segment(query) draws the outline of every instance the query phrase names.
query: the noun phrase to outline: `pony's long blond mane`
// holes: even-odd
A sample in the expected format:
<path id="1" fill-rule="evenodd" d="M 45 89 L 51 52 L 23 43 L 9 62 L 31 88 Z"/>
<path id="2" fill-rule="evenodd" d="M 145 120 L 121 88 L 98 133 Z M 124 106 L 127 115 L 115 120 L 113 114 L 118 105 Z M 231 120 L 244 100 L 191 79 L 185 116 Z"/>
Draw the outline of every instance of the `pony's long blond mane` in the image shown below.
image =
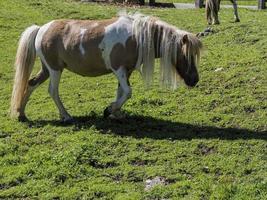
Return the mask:
<path id="1" fill-rule="evenodd" d="M 120 16 L 125 16 L 131 18 L 133 21 L 132 31 L 137 43 L 138 49 L 138 59 L 136 65 L 136 69 L 140 69 L 142 75 L 145 83 L 147 86 L 151 85 L 153 79 L 153 75 L 155 62 L 155 49 L 154 38 L 158 37 L 157 41 L 161 40 L 160 45 L 160 81 L 161 85 L 173 88 L 176 88 L 177 86 L 178 75 L 174 65 L 177 61 L 177 55 L 182 52 L 187 58 L 190 63 L 194 61 L 196 65 L 198 64 L 200 52 L 202 45 L 200 41 L 197 37 L 192 34 L 185 31 L 180 30 L 175 27 L 164 22 L 154 17 L 150 16 L 146 16 L 142 14 L 138 13 L 132 14 L 121 13 Z M 185 34 L 188 35 L 188 42 L 186 45 L 182 45 L 181 40 Z M 159 47 L 159 44 L 155 45 Z M 195 60 L 191 60 L 192 57 Z"/>

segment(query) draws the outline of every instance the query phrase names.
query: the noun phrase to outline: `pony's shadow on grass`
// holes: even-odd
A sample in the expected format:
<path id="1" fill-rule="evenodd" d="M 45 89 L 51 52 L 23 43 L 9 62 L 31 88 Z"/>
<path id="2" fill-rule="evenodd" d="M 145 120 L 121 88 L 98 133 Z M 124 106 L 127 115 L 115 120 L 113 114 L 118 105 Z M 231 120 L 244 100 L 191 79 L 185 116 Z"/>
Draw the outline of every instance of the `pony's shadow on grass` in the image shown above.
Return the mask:
<path id="1" fill-rule="evenodd" d="M 267 131 L 254 131 L 246 129 L 230 128 L 223 128 L 208 126 L 195 125 L 184 123 L 168 121 L 147 116 L 133 115 L 129 115 L 123 119 L 117 120 L 106 119 L 98 115 L 94 114 L 87 116 L 78 116 L 74 117 L 75 123 L 67 125 L 60 122 L 56 120 L 46 120 L 28 121 L 28 126 L 38 127 L 48 125 L 59 126 L 66 127 L 64 126 L 72 127 L 74 132 L 75 131 L 85 130 L 93 127 L 100 132 L 104 134 L 114 134 L 122 136 L 131 136 L 135 138 L 150 138 L 157 139 L 180 140 L 185 139 L 189 140 L 194 139 L 220 139 L 225 140 L 248 139 L 256 139 L 267 140 Z"/>

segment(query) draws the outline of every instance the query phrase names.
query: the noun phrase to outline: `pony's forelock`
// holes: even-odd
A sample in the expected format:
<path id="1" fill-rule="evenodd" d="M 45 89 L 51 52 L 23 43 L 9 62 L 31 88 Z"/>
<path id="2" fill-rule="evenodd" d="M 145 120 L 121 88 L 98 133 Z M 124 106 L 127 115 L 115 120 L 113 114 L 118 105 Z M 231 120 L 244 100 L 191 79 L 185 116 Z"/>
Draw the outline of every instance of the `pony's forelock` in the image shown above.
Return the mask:
<path id="1" fill-rule="evenodd" d="M 190 67 L 193 61 L 197 67 L 199 65 L 200 55 L 200 54 L 202 50 L 203 46 L 200 40 L 194 35 L 190 33 L 186 33 L 187 37 L 187 43 L 183 44 L 182 47 L 183 54 L 185 55 L 188 61 Z M 193 60 L 192 59 L 193 57 Z"/>

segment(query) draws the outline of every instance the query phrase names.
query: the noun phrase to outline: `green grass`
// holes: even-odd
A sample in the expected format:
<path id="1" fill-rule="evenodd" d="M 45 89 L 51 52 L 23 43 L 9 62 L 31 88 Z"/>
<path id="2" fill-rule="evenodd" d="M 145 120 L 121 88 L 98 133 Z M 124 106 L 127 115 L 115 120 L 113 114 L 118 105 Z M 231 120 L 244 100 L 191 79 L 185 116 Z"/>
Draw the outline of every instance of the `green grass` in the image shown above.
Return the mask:
<path id="1" fill-rule="evenodd" d="M 215 34 L 202 39 L 205 46 L 205 51 L 202 57 L 199 72 L 201 78 L 197 88 L 188 89 L 182 85 L 175 91 L 159 89 L 156 82 L 150 91 L 144 90 L 140 75 L 135 72 L 131 78 L 133 96 L 124 107 L 127 117 L 120 122 L 102 119 L 102 111 L 114 99 L 117 82 L 113 75 L 94 78 L 81 77 L 65 71 L 61 80 L 60 93 L 65 105 L 78 122 L 67 127 L 59 123 L 57 110 L 47 92 L 48 83 L 43 84 L 32 96 L 26 110 L 30 123 L 20 123 L 9 118 L 9 105 L 14 71 L 13 65 L 18 39 L 24 29 L 34 23 L 41 25 L 53 19 L 60 18 L 95 19 L 108 18 L 113 16 L 122 8 L 95 4 L 82 4 L 70 1 L 48 0 L 39 1 L 35 0 L 1 0 L 0 5 L 0 168 L 0 199 L 163 199 L 267 199 L 267 80 L 267 18 L 266 11 L 256 11 L 240 9 L 241 23 L 232 23 L 232 9 L 222 9 L 220 13 L 221 25 L 214 26 Z M 143 13 L 152 14 L 178 27 L 196 33 L 203 30 L 206 26 L 203 9 L 197 10 L 151 9 L 140 9 Z M 158 186 L 149 191 L 144 191 L 145 180 L 158 176 L 166 177 L 167 185 Z M 40 63 L 36 61 L 35 72 L 40 68 Z M 215 73 L 216 68 L 224 68 L 220 71 Z"/>

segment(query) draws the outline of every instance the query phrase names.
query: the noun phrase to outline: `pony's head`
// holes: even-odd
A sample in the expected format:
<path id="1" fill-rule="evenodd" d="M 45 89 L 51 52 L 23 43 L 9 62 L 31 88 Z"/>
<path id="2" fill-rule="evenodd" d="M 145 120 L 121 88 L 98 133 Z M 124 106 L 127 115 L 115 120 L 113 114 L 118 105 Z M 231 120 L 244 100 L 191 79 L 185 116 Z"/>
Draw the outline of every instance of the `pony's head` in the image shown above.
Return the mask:
<path id="1" fill-rule="evenodd" d="M 186 33 L 181 37 L 180 42 L 178 42 L 179 47 L 177 52 L 175 66 L 176 70 L 179 75 L 184 81 L 187 86 L 193 87 L 197 84 L 199 80 L 199 76 L 197 68 L 199 61 L 200 53 L 202 46 L 202 44 L 200 40 L 195 36 L 190 33 Z"/>
<path id="2" fill-rule="evenodd" d="M 195 86 L 199 80 L 199 77 L 197 67 L 199 60 L 202 43 L 197 37 L 190 33 L 179 29 L 165 22 L 153 17 L 136 14 L 137 15 L 127 16 L 133 19 L 133 32 L 138 48 L 138 59 L 136 63 L 136 68 L 140 70 L 147 85 L 150 85 L 152 81 L 152 76 L 154 69 L 154 58 L 160 58 L 160 81 L 163 86 L 170 87 L 175 89 L 177 86 L 177 74 L 184 80 L 185 84 L 191 87 Z"/>

